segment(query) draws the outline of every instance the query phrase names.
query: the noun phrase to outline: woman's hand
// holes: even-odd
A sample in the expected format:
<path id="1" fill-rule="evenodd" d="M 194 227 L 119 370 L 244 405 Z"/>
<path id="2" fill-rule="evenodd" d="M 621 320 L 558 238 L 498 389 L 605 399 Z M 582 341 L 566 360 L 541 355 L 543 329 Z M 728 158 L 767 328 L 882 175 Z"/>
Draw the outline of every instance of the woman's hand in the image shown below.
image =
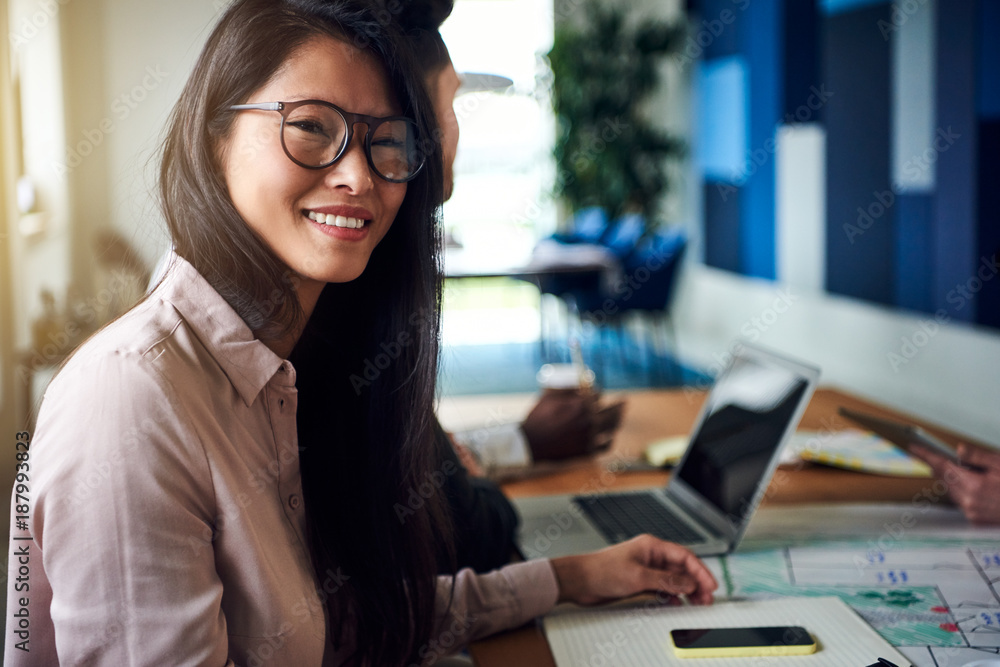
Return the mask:
<path id="1" fill-rule="evenodd" d="M 1000 452 L 961 443 L 957 451 L 960 459 L 964 465 L 957 465 L 937 454 L 916 444 L 912 445 L 915 454 L 931 466 L 936 477 L 946 482 L 949 496 L 961 509 L 970 522 L 978 524 L 1000 524 Z M 969 468 L 968 465 L 980 466 L 982 471 Z"/>
<path id="2" fill-rule="evenodd" d="M 559 587 L 559 602 L 571 602 L 581 605 L 594 605 L 644 593 L 664 593 L 670 596 L 684 595 L 694 604 L 707 604 L 712 602 L 712 593 L 717 589 L 717 583 L 707 567 L 690 551 L 682 546 L 647 535 L 641 535 L 626 542 L 584 555 L 556 558 L 551 561 Z"/>

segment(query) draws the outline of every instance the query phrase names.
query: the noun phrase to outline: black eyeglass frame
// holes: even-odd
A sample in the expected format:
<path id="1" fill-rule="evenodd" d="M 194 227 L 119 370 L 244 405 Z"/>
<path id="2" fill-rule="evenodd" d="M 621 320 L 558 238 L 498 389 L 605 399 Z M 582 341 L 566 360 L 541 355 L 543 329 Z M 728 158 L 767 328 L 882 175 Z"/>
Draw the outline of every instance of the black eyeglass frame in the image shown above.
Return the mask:
<path id="1" fill-rule="evenodd" d="M 274 102 L 231 105 L 227 109 L 232 111 L 257 110 L 276 111 L 282 116 L 282 122 L 279 134 L 282 147 L 287 157 L 296 164 L 304 168 L 314 170 L 324 169 L 336 163 L 344 154 L 350 145 L 354 135 L 355 124 L 365 124 L 367 128 L 364 143 L 364 150 L 367 161 L 372 171 L 384 180 L 393 183 L 405 183 L 416 177 L 422 169 L 426 161 L 422 155 L 418 166 L 405 179 L 394 179 L 386 177 L 376 166 L 372 158 L 371 143 L 374 131 L 381 123 L 388 121 L 401 120 L 416 124 L 413 119 L 403 116 L 378 117 L 346 111 L 329 102 L 323 100 L 310 99 L 291 102 Z M 335 157 L 328 162 L 320 165 L 310 165 L 302 162 L 294 157 L 285 144 L 284 129 L 288 114 L 295 109 L 308 104 L 320 105 L 333 109 L 343 118 L 347 127 L 344 140 Z"/>

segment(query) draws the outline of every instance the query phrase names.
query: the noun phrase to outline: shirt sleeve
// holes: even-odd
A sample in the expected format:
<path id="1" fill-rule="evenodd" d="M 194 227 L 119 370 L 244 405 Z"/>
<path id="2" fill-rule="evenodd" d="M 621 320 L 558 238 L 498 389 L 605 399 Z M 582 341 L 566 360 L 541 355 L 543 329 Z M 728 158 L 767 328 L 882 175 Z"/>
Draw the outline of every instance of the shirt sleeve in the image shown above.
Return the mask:
<path id="1" fill-rule="evenodd" d="M 49 612 L 60 664 L 133 666 L 177 664 L 228 665 L 228 639 L 221 604 L 223 589 L 215 568 L 213 548 L 199 548 L 211 543 L 215 512 L 211 476 L 196 430 L 186 421 L 173 389 L 141 355 L 116 352 L 67 366 L 49 387 L 39 422 L 38 437 L 31 447 L 34 495 L 31 528 L 52 594 Z"/>
<path id="2" fill-rule="evenodd" d="M 519 423 L 508 423 L 495 426 L 456 432 L 452 434 L 455 441 L 471 450 L 488 473 L 500 468 L 528 467 L 533 461 L 529 445 Z"/>
<path id="3" fill-rule="evenodd" d="M 551 610 L 558 600 L 558 584 L 549 559 L 537 559 L 506 566 L 488 574 L 477 574 L 469 569 L 461 570 L 454 578 L 445 576 L 438 578 L 437 600 L 438 610 L 437 625 L 430 642 L 418 652 L 425 665 L 444 656 L 455 652 L 468 643 L 497 632 L 517 627 Z"/>

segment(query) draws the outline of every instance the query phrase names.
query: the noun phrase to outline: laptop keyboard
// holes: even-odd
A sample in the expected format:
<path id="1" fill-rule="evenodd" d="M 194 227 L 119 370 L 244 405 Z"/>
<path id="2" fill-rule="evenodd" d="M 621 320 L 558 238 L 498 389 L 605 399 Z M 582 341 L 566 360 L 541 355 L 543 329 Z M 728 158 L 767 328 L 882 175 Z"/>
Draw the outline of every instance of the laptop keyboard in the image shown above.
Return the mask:
<path id="1" fill-rule="evenodd" d="M 672 514 L 668 508 L 651 494 L 645 493 L 624 493 L 574 497 L 573 501 L 586 515 L 611 543 L 621 542 L 643 533 L 648 533 L 665 540 L 687 544 L 705 542 L 704 538 L 684 521 Z"/>

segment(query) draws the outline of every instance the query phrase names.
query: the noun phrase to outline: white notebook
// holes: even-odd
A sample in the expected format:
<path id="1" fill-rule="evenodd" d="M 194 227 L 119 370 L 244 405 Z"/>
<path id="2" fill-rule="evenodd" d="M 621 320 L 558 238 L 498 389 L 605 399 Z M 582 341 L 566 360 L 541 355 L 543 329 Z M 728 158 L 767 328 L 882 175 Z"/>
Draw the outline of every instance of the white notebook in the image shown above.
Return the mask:
<path id="1" fill-rule="evenodd" d="M 542 621 L 557 667 L 578 667 L 582 665 L 613 665 L 617 667 L 720 667 L 756 664 L 778 665 L 782 667 L 866 667 L 882 657 L 901 667 L 907 667 L 911 664 L 845 603 L 837 597 L 786 597 L 757 601 L 720 601 L 708 606 L 653 606 L 644 604 L 595 609 L 559 608 Z M 674 655 L 669 638 L 670 630 L 680 628 L 801 625 L 817 640 L 817 651 L 812 655 L 765 658 L 679 658 Z"/>

